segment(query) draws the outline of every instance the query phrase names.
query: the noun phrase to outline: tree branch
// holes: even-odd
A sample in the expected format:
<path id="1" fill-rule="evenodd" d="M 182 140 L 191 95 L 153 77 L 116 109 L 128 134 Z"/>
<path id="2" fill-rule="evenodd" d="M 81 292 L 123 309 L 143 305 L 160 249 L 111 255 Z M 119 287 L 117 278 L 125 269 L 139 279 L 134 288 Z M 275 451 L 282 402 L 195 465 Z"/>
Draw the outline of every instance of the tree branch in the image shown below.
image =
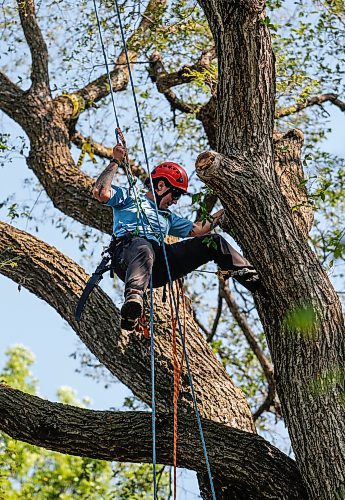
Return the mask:
<path id="1" fill-rule="evenodd" d="M 255 335 L 242 312 L 241 312 L 237 303 L 227 284 L 224 281 L 221 285 L 221 294 L 224 298 L 233 316 L 240 327 L 245 337 L 253 352 L 257 358 L 264 372 L 268 382 L 274 384 L 273 375 L 273 369 L 272 365 L 264 354 L 259 344 L 256 339 Z"/>
<path id="2" fill-rule="evenodd" d="M 159 52 L 154 52 L 150 58 L 150 74 L 152 81 L 156 83 L 159 92 L 163 92 L 173 87 L 194 81 L 196 77 L 194 73 L 199 73 L 206 69 L 209 69 L 210 65 L 215 58 L 216 60 L 216 54 L 215 47 L 203 51 L 199 59 L 195 64 L 183 66 L 180 70 L 170 73 L 167 72 L 164 66 L 162 57 Z"/>
<path id="3" fill-rule="evenodd" d="M 204 333 L 206 337 L 207 339 L 210 335 L 210 333 L 207 329 L 201 322 L 198 318 L 195 312 L 194 313 L 194 320 L 203 333 Z"/>
<path id="4" fill-rule="evenodd" d="M 213 48 L 202 53 L 202 54 L 199 60 L 196 64 L 188 66 L 188 65 L 183 66 L 180 70 L 172 73 L 167 72 L 164 66 L 162 57 L 159 52 L 154 52 L 150 58 L 150 68 L 149 72 L 151 79 L 157 85 L 157 90 L 165 96 L 171 106 L 172 110 L 178 110 L 185 113 L 196 113 L 200 109 L 200 105 L 190 104 L 184 102 L 178 98 L 171 88 L 180 85 L 191 82 L 197 78 L 193 72 L 199 72 L 209 67 L 210 64 L 215 57 L 215 49 Z"/>
<path id="5" fill-rule="evenodd" d="M 219 289 L 217 305 L 217 309 L 216 313 L 211 330 L 211 331 L 207 337 L 207 341 L 210 342 L 213 340 L 215 333 L 216 333 L 220 318 L 221 318 L 223 302 L 223 297 L 221 291 L 221 284 L 219 280 Z"/>
<path id="6" fill-rule="evenodd" d="M 140 23 L 137 29 L 127 41 L 127 47 L 128 57 L 131 65 L 137 60 L 141 46 L 145 43 L 147 36 L 150 36 L 162 18 L 167 4 L 167 0 L 150 0 L 143 15 Z M 110 93 L 108 75 L 104 74 L 73 94 L 82 98 L 84 103 L 80 112 L 92 106 Z M 129 73 L 127 68 L 125 52 L 122 50 L 116 61 L 115 68 L 110 71 L 110 79 L 112 83 L 112 88 L 115 93 L 125 89 L 129 80 Z M 71 116 L 73 106 L 70 99 L 60 95 L 55 101 L 62 106 L 60 110 L 67 118 Z"/>
<path id="7" fill-rule="evenodd" d="M 216 149 L 216 105 L 215 107 L 216 100 L 214 95 L 213 82 L 209 82 L 212 93 L 210 100 L 204 105 L 186 103 L 177 97 L 175 93 L 171 90 L 172 87 L 191 82 L 197 78 L 194 72 L 200 72 L 209 69 L 211 62 L 216 58 L 215 48 L 213 47 L 202 53 L 198 61 L 193 65 L 186 65 L 176 72 L 168 73 L 164 66 L 161 54 L 155 51 L 150 58 L 150 68 L 149 73 L 152 80 L 156 85 L 158 91 L 164 95 L 170 104 L 173 111 L 178 110 L 184 113 L 195 113 L 197 119 L 201 121 L 203 125 L 211 147 Z"/>
<path id="8" fill-rule="evenodd" d="M 25 94 L 22 90 L 9 79 L 4 73 L 0 72 L 0 109 L 6 113 L 10 117 L 20 123 L 21 115 L 22 108 L 24 104 L 23 102 Z"/>
<path id="9" fill-rule="evenodd" d="M 245 317 L 240 310 L 233 295 L 230 290 L 227 284 L 223 281 L 220 285 L 221 288 L 220 293 L 224 298 L 233 316 L 243 333 L 249 345 L 259 362 L 265 375 L 268 385 L 268 394 L 264 402 L 254 414 L 254 418 L 256 419 L 266 410 L 268 410 L 273 403 L 276 391 L 275 386 L 273 366 L 272 365 L 263 352 L 259 344 L 253 331 L 247 321 Z"/>
<path id="10" fill-rule="evenodd" d="M 44 40 L 39 26 L 37 22 L 34 0 L 17 0 L 18 7 L 21 23 L 26 40 L 30 50 L 32 61 L 31 75 L 32 87 L 37 90 L 38 89 L 48 95 L 50 95 L 48 65 L 48 53 L 46 44 Z"/>
<path id="11" fill-rule="evenodd" d="M 47 401 L 0 384 L 0 428 L 12 437 L 34 445 L 73 455 L 105 460 L 117 460 L 129 462 L 152 462 L 151 414 L 146 412 L 114 412 L 89 410 Z M 282 499 L 307 498 L 295 463 L 276 448 L 257 435 L 231 429 L 224 425 L 205 420 L 203 424 L 213 475 L 227 484 L 231 488 L 246 493 L 246 499 L 257 498 L 259 494 L 262 499 L 278 498 Z M 205 473 L 203 454 L 196 422 L 191 416 L 187 417 L 181 413 L 179 417 L 179 435 L 177 463 L 179 467 L 183 467 Z M 156 421 L 157 441 L 157 459 L 159 463 L 172 464 L 172 418 L 168 415 L 158 415 Z"/>
<path id="12" fill-rule="evenodd" d="M 337 106 L 341 111 L 345 112 L 345 102 L 341 101 L 336 94 L 331 93 L 327 94 L 322 94 L 315 96 L 310 97 L 306 100 L 287 107 L 276 110 L 275 117 L 280 118 L 294 114 L 309 107 L 322 104 L 326 102 L 330 102 Z"/>
<path id="13" fill-rule="evenodd" d="M 0 223 L 0 273 L 19 283 L 52 306 L 68 323 L 94 355 L 137 396 L 149 405 L 151 401 L 150 376 L 150 353 L 147 345 L 141 336 L 120 330 L 120 313 L 107 295 L 98 287 L 90 296 L 80 323 L 76 322 L 74 318 L 75 307 L 88 278 L 82 268 L 54 248 L 26 233 L 4 223 Z M 253 432 L 254 428 L 249 408 L 242 392 L 233 383 L 215 357 L 187 311 L 186 321 L 187 329 L 186 344 L 190 359 L 190 365 L 193 375 L 196 395 L 200 403 L 200 411 L 202 416 Z M 154 299 L 155 306 L 156 348 L 156 402 L 158 411 L 172 411 L 173 367 L 171 356 L 171 324 L 168 305 L 161 302 L 158 290 Z M 181 380 L 182 382 L 180 403 L 186 414 L 193 412 L 188 377 L 184 369 Z M 15 262 L 15 267 L 10 266 L 10 262 Z M 179 356 L 182 349 L 179 345 Z"/>

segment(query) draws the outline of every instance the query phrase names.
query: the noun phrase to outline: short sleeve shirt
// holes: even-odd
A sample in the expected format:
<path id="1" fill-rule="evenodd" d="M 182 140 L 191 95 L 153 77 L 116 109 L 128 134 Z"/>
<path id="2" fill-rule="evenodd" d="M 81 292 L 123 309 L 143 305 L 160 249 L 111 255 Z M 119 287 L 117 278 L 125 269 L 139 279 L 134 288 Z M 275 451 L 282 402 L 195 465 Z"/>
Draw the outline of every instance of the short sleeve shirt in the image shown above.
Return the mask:
<path id="1" fill-rule="evenodd" d="M 134 193 L 127 188 L 116 186 L 112 186 L 112 196 L 107 203 L 113 210 L 113 234 L 118 237 L 124 236 L 129 233 L 135 234 L 160 242 L 160 230 L 165 238 L 167 234 L 174 236 L 184 238 L 188 235 L 193 226 L 193 222 L 185 218 L 180 217 L 167 210 L 158 210 L 159 224 L 157 221 L 157 216 L 155 203 L 147 198 L 143 192 L 137 194 L 137 204 Z M 138 206 L 141 208 L 139 211 Z"/>

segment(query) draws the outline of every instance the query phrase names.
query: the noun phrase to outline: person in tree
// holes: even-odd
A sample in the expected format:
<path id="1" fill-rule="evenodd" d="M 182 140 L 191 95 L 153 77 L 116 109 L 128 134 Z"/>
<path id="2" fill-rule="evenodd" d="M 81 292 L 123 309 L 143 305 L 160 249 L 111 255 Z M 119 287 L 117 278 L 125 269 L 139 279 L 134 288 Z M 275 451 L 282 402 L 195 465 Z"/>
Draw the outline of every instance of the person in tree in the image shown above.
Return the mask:
<path id="1" fill-rule="evenodd" d="M 121 310 L 121 328 L 133 331 L 143 311 L 143 296 L 149 285 L 151 276 L 154 288 L 163 286 L 169 282 L 169 278 L 160 238 L 169 235 L 187 239 L 165 246 L 172 280 L 181 278 L 209 261 L 214 261 L 224 273 L 224 278 L 232 276 L 253 293 L 258 287 L 258 276 L 255 270 L 245 258 L 241 255 L 219 234 L 209 234 L 218 224 L 224 210 L 220 210 L 211 216 L 211 221 L 201 222 L 194 222 L 176 215 L 169 210 L 188 189 L 188 175 L 182 166 L 172 162 L 164 162 L 154 168 L 151 174 L 155 193 L 151 189 L 149 179 L 145 182 L 146 192 L 135 195 L 131 189 L 112 185 L 113 177 L 125 156 L 125 150 L 120 143 L 113 148 L 113 159 L 97 179 L 93 188 L 93 196 L 98 200 L 112 207 L 114 223 L 113 232 L 114 239 L 113 250 L 114 271 L 125 284 L 125 300 Z M 158 210 L 159 224 L 156 218 Z M 204 235 L 208 235 L 206 243 Z"/>

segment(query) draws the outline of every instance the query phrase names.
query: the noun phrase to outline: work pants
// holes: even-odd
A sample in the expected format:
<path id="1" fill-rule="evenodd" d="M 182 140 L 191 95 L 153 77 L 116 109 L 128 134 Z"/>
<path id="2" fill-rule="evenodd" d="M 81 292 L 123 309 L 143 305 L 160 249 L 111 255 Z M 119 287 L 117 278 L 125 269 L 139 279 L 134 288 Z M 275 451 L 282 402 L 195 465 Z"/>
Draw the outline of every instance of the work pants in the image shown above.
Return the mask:
<path id="1" fill-rule="evenodd" d="M 125 284 L 125 296 L 129 289 L 141 293 L 145 291 L 149 285 L 151 274 L 154 288 L 160 287 L 170 282 L 162 246 L 153 240 L 130 235 L 115 242 L 113 254 L 113 263 L 114 271 Z M 166 253 L 171 275 L 173 281 L 184 276 L 210 261 L 214 261 L 222 270 L 234 270 L 253 266 L 242 256 L 221 236 L 217 234 L 210 235 L 190 238 L 171 244 L 165 244 Z M 250 290 L 250 285 L 246 284 L 245 280 L 241 278 L 236 279 Z"/>

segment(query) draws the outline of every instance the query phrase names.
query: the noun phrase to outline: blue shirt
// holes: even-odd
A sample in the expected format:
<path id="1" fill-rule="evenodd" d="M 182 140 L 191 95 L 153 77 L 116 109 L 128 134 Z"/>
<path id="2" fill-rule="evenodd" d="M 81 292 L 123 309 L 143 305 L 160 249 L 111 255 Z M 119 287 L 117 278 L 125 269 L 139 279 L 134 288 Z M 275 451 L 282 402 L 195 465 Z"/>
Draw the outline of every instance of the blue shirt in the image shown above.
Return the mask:
<path id="1" fill-rule="evenodd" d="M 160 228 L 163 236 L 170 235 L 183 238 L 186 237 L 192 228 L 193 222 L 187 219 L 177 216 L 168 210 L 158 210 L 160 226 L 158 224 L 155 203 L 147 198 L 144 193 L 138 193 L 138 200 L 141 207 L 140 214 L 138 211 L 134 193 L 127 188 L 112 186 L 112 196 L 106 205 L 113 207 L 113 233 L 118 237 L 124 236 L 130 232 L 160 242 Z"/>

